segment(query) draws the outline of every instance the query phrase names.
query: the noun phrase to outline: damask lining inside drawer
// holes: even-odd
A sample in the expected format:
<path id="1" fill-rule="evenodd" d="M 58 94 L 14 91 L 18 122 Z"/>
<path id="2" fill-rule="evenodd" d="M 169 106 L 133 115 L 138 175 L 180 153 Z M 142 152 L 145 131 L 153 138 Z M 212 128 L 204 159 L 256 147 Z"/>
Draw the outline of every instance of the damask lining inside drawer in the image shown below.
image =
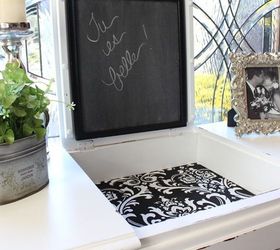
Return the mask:
<path id="1" fill-rule="evenodd" d="M 196 163 L 184 165 L 151 172 L 104 181 L 97 185 L 111 203 L 115 206 L 117 211 L 133 226 L 140 227 L 160 222 L 181 216 L 183 216 L 229 203 L 253 196 L 250 192 L 201 165 Z"/>

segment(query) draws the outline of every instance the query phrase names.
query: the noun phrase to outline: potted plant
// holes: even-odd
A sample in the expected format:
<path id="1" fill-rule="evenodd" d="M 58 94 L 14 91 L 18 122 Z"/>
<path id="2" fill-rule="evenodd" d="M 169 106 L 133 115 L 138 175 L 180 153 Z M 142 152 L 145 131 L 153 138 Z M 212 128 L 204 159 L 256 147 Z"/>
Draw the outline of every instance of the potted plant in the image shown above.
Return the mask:
<path id="1" fill-rule="evenodd" d="M 0 78 L 0 143 L 12 144 L 16 140 L 27 137 L 34 134 L 36 135 L 38 139 L 42 139 L 45 135 L 46 129 L 41 115 L 47 112 L 47 108 L 50 102 L 46 95 L 46 92 L 37 87 L 27 76 L 24 70 L 20 67 L 19 63 L 15 62 L 13 63 L 7 63 L 4 70 L 0 72 L 1 73 Z"/>
<path id="2" fill-rule="evenodd" d="M 24 69 L 21 68 L 19 62 L 16 61 L 11 63 L 7 63 L 4 70 L 0 72 L 0 205 L 14 201 L 36 192 L 40 190 L 48 184 L 48 175 L 45 137 L 48 120 L 48 106 L 50 102 L 47 96 L 47 92 L 49 88 L 42 90 L 29 79 Z"/>

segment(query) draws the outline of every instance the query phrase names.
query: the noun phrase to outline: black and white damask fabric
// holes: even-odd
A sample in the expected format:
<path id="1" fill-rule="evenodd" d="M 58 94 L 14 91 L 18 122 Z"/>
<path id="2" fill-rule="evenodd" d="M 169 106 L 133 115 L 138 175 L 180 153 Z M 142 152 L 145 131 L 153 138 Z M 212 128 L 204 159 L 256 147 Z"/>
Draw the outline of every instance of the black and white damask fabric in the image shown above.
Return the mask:
<path id="1" fill-rule="evenodd" d="M 116 210 L 133 226 L 139 227 L 164 221 L 169 219 L 187 215 L 199 211 L 215 207 L 253 196 L 253 194 L 229 180 L 198 164 L 194 163 L 156 171 L 115 179 L 108 181 L 101 182 L 98 186 L 110 202 L 116 206 Z"/>

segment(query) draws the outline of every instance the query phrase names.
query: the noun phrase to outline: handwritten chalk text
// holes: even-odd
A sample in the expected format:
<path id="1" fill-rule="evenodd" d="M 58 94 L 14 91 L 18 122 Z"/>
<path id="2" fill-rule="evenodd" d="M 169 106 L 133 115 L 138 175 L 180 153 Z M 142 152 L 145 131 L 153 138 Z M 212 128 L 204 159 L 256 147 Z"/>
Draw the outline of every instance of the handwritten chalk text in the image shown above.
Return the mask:
<path id="1" fill-rule="evenodd" d="M 114 33 L 112 37 L 112 42 L 108 41 L 107 40 L 106 45 L 108 50 L 106 52 L 104 49 L 102 50 L 104 54 L 104 55 L 108 57 L 115 48 L 116 46 L 120 44 L 123 38 L 123 37 L 126 33 L 127 32 L 123 32 L 118 39 L 115 35 Z"/>
<path id="2" fill-rule="evenodd" d="M 118 16 L 114 16 L 109 24 L 105 24 L 105 23 L 102 19 L 101 23 L 97 22 L 92 11 L 91 16 L 91 18 L 89 22 L 89 26 L 92 26 L 93 24 L 92 33 L 91 35 L 87 34 L 87 37 L 88 41 L 93 42 L 91 43 L 96 43 L 100 40 L 101 34 L 105 34 L 113 25 L 115 21 L 120 17 Z"/>
<path id="3" fill-rule="evenodd" d="M 110 81 L 108 82 L 103 81 L 105 80 L 101 80 L 102 83 L 107 86 L 112 86 L 118 91 L 122 91 L 124 87 L 124 80 L 128 77 L 129 73 L 133 68 L 134 64 L 139 61 L 142 48 L 147 44 L 143 41 L 138 47 L 136 52 L 132 52 L 126 48 L 125 53 L 121 58 L 121 63 L 117 68 L 117 69 L 110 65 L 108 69 Z M 103 53 L 107 56 L 109 56 L 112 51 L 114 50 L 115 46 L 120 44 L 123 36 L 126 32 L 123 32 L 119 39 L 117 39 L 113 34 L 113 46 L 112 44 L 107 42 L 107 43 L 108 52 L 106 53 L 103 49 Z M 146 40 L 148 40 L 148 37 L 145 26 L 143 23 L 142 27 L 144 35 Z"/>
<path id="4" fill-rule="evenodd" d="M 123 80 L 127 78 L 129 74 L 135 63 L 139 60 L 142 47 L 146 44 L 145 43 L 141 43 L 137 50 L 137 52 L 132 52 L 132 53 L 128 50 L 125 51 L 125 55 L 121 57 L 122 64 L 118 66 L 118 70 L 119 71 L 115 70 L 111 65 L 108 70 L 109 72 L 111 82 L 109 83 L 106 82 L 102 80 L 101 82 L 106 85 L 109 86 L 114 86 L 117 91 L 122 91 L 124 86 L 124 84 Z"/>

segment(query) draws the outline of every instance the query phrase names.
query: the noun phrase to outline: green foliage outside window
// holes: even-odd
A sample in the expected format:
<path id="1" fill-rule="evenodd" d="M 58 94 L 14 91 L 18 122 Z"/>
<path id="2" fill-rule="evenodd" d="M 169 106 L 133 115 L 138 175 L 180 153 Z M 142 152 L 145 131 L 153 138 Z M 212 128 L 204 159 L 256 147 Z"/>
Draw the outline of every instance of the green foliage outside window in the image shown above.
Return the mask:
<path id="1" fill-rule="evenodd" d="M 195 77 L 195 103 L 196 109 L 195 111 L 196 119 L 194 119 L 200 123 L 205 123 L 214 122 L 222 120 L 226 118 L 227 111 L 231 108 L 231 100 L 230 83 L 228 78 L 221 76 L 217 81 L 217 77 L 213 74 L 201 73 L 196 72 Z"/>

